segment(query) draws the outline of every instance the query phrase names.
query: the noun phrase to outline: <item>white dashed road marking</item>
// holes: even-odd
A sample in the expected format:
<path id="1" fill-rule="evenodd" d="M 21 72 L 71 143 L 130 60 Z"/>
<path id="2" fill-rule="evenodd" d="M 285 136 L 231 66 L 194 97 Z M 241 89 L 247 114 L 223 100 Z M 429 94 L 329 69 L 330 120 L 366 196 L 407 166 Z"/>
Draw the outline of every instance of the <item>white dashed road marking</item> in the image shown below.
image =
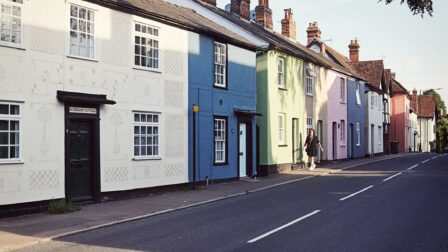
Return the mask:
<path id="1" fill-rule="evenodd" d="M 407 169 L 407 170 L 411 170 L 419 166 L 419 164 L 417 164 L 413 166 Z"/>
<path id="2" fill-rule="evenodd" d="M 393 178 L 402 174 L 401 172 L 399 173 L 394 175 L 387 178 L 383 180 L 383 182 L 387 181 Z"/>
<path id="3" fill-rule="evenodd" d="M 314 215 L 320 212 L 322 210 L 316 210 L 306 215 L 292 221 L 282 226 L 275 229 L 255 238 L 248 241 L 247 243 L 253 243 L 266 237 L 277 232 L 290 226 Z"/>
<path id="4" fill-rule="evenodd" d="M 361 190 L 350 195 L 340 199 L 340 201 L 343 201 L 354 196 L 370 189 L 375 186 L 372 185 L 370 186 L 365 188 Z"/>

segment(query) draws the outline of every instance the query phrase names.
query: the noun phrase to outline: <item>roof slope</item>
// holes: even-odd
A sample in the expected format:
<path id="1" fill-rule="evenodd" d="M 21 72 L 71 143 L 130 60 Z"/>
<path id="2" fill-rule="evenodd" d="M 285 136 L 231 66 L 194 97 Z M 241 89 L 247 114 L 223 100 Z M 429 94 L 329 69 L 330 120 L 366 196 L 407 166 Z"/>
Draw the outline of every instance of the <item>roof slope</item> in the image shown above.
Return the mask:
<path id="1" fill-rule="evenodd" d="M 382 90 L 382 82 L 383 78 L 384 66 L 383 60 L 377 60 L 373 61 L 367 61 L 351 62 L 349 63 L 350 67 L 354 69 L 354 71 L 364 79 L 372 86 L 376 89 L 378 90 Z"/>
<path id="2" fill-rule="evenodd" d="M 203 3 L 199 0 L 193 0 L 193 1 L 214 12 L 244 29 L 245 30 L 263 39 L 270 43 L 270 49 L 275 49 L 305 60 L 320 66 L 328 68 L 356 78 L 362 78 L 349 69 L 339 65 L 328 59 L 321 54 L 317 53 L 296 41 L 286 37 L 281 34 L 266 28 L 252 21 L 244 20 L 230 13 L 215 6 Z"/>
<path id="3" fill-rule="evenodd" d="M 229 43 L 242 46 L 248 49 L 256 50 L 258 47 L 248 40 L 200 15 L 191 9 L 183 7 L 160 0 L 84 0 L 86 1 L 98 4 L 103 6 L 154 20 L 183 29 L 205 34 L 222 40 Z"/>
<path id="4" fill-rule="evenodd" d="M 419 117 L 432 118 L 435 116 L 436 102 L 434 96 L 430 95 L 419 95 L 418 98 L 418 111 L 417 113 Z"/>

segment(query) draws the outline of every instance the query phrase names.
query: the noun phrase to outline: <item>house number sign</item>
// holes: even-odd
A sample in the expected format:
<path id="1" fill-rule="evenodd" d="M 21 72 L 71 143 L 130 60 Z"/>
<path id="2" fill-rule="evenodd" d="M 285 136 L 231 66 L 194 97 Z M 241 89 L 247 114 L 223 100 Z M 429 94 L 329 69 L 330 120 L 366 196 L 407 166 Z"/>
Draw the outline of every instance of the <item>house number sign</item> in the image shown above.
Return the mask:
<path id="1" fill-rule="evenodd" d="M 69 111 L 70 113 L 87 114 L 97 114 L 97 109 L 95 108 L 91 108 L 75 107 L 69 107 Z"/>

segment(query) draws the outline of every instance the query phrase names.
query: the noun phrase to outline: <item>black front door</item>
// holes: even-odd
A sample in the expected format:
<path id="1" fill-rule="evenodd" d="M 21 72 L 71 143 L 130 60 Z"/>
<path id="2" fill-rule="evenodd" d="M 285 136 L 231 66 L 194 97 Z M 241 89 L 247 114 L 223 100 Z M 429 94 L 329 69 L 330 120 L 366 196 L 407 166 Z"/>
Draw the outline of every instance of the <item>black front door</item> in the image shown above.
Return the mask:
<path id="1" fill-rule="evenodd" d="M 69 153 L 68 160 L 69 164 L 68 177 L 69 179 L 68 192 L 72 201 L 81 201 L 93 199 L 93 179 L 92 136 L 92 121 L 86 120 L 70 120 L 69 132 Z"/>

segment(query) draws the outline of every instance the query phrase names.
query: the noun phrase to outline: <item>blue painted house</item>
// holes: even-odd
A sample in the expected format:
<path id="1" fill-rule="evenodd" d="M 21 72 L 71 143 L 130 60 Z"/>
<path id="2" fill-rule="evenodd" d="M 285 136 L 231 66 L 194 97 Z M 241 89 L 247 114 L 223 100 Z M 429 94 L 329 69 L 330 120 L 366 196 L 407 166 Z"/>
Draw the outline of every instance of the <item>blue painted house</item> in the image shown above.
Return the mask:
<path id="1" fill-rule="evenodd" d="M 196 181 L 230 179 L 256 175 L 256 147 L 256 47 L 235 34 L 217 37 L 189 32 L 189 55 L 188 59 L 189 71 L 189 167 L 189 180 L 193 181 L 193 172 L 196 172 L 195 177 Z M 198 112 L 193 111 L 193 105 L 198 105 Z M 195 148 L 193 145 L 195 131 Z M 195 127 L 192 123 L 195 119 Z"/>
<path id="2" fill-rule="evenodd" d="M 347 141 L 347 158 L 360 158 L 365 156 L 365 144 L 364 140 L 365 122 L 365 110 L 364 108 L 366 99 L 365 98 L 365 85 L 362 81 L 354 79 L 349 78 L 347 82 L 347 120 L 348 124 Z"/>

